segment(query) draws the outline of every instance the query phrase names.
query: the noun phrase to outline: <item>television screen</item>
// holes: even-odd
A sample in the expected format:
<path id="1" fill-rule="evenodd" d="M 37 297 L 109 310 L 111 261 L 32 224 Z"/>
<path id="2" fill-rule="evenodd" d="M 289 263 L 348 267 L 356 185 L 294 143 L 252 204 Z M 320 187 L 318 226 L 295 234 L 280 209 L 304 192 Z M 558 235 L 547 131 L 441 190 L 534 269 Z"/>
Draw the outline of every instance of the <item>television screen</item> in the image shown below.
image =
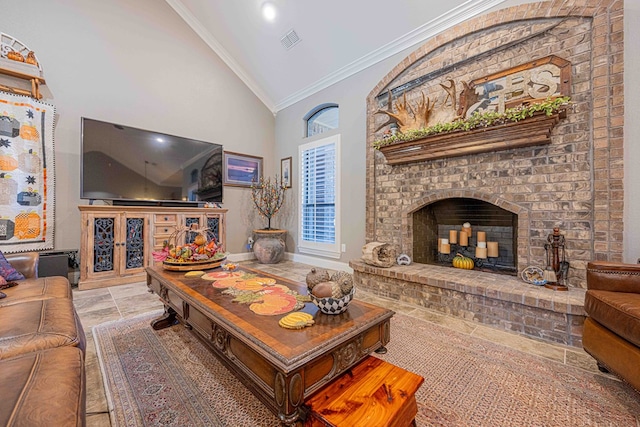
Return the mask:
<path id="1" fill-rule="evenodd" d="M 200 202 L 222 202 L 222 172 L 223 150 L 222 145 L 159 133 L 82 117 L 81 199 L 110 200 L 117 202 L 144 204 L 160 204 L 166 202 L 193 204 Z"/>

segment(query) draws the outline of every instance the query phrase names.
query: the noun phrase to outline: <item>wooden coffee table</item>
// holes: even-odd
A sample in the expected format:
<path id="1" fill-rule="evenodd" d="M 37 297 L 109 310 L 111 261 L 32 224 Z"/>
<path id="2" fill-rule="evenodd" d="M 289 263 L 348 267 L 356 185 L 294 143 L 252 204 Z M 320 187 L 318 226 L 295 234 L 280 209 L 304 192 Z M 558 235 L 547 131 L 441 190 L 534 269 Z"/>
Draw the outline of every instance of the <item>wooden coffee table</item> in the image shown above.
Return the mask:
<path id="1" fill-rule="evenodd" d="M 182 272 L 167 271 L 159 266 L 146 268 L 149 290 L 158 294 L 165 305 L 165 315 L 152 323 L 155 330 L 181 322 L 189 328 L 210 347 L 213 353 L 268 407 L 278 416 L 284 425 L 297 425 L 306 417 L 305 399 L 375 351 L 383 350 L 390 339 L 390 321 L 393 311 L 355 300 L 351 302 L 346 312 L 339 315 L 322 314 L 313 303 L 308 302 L 301 311 L 314 315 L 315 325 L 299 330 L 289 330 L 278 326 L 278 320 L 284 315 L 266 316 L 253 313 L 247 305 L 232 302 L 233 297 L 212 286 L 212 282 L 201 278 L 189 278 Z M 307 295 L 306 285 L 244 267 L 242 270 L 263 277 L 270 277 L 302 295 Z"/>

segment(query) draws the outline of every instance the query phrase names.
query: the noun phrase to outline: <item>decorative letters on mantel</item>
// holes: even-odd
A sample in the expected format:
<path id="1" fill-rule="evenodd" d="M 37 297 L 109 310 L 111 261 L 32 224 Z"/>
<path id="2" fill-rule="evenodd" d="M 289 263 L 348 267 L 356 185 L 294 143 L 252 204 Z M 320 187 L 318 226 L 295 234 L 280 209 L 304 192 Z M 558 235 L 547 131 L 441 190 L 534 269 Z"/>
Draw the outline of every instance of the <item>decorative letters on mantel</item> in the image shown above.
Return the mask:
<path id="1" fill-rule="evenodd" d="M 378 109 L 376 113 L 385 114 L 390 118 L 378 130 L 387 126 L 400 128 L 400 133 L 394 134 L 388 128 L 382 140 L 375 141 L 374 146 L 384 154 L 389 164 L 400 164 L 447 157 L 452 157 L 536 145 L 548 144 L 553 127 L 566 116 L 566 104 L 552 104 L 552 100 L 567 97 L 571 86 L 571 62 L 552 55 L 466 82 L 462 82 L 463 89 L 456 97 L 456 85 L 453 79 L 439 85 L 446 93 L 444 100 L 438 104 L 437 97 L 434 102 L 421 91 L 421 97 L 413 106 L 404 93 L 402 103 L 395 102 L 395 113 L 390 91 L 386 110 Z M 533 106 L 545 104 L 545 111 L 520 113 Z"/>

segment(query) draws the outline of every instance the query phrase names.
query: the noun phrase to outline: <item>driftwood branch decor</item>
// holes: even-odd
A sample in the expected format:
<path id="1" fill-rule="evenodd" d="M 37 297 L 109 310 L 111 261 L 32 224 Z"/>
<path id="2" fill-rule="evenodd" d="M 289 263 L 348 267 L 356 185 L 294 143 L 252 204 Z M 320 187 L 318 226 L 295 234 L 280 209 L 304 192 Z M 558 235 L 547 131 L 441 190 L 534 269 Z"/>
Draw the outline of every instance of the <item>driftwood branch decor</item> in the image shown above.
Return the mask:
<path id="1" fill-rule="evenodd" d="M 390 244 L 378 242 L 371 242 L 364 245 L 362 249 L 362 260 L 367 264 L 379 267 L 390 267 L 395 264 L 397 256 L 396 248 Z"/>

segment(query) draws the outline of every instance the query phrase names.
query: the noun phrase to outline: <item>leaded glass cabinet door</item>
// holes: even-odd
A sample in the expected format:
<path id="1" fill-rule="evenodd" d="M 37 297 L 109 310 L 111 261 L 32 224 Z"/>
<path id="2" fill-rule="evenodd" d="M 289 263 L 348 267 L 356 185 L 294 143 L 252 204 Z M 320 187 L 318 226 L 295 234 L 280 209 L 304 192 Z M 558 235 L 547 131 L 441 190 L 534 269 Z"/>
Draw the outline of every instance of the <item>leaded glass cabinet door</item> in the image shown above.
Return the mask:
<path id="1" fill-rule="evenodd" d="M 138 273 L 144 271 L 148 257 L 147 253 L 149 249 L 147 244 L 148 228 L 149 221 L 146 214 L 132 214 L 126 213 L 121 216 L 119 225 L 120 229 L 119 251 L 120 273 L 121 275 Z"/>
<path id="2" fill-rule="evenodd" d="M 89 264 L 91 276 L 108 275 L 114 274 L 117 267 L 116 258 L 116 247 L 118 228 L 117 230 L 118 220 L 118 215 L 101 215 L 99 216 L 93 216 L 89 218 L 89 229 L 91 233 L 89 241 L 92 246 L 92 262 Z"/>
<path id="3" fill-rule="evenodd" d="M 120 277 L 137 273 L 143 273 L 148 261 L 147 227 L 149 222 L 146 214 L 103 213 L 97 213 L 88 216 L 87 222 L 88 234 L 88 250 L 86 255 L 89 259 L 87 267 L 87 278 L 101 280 Z"/>

